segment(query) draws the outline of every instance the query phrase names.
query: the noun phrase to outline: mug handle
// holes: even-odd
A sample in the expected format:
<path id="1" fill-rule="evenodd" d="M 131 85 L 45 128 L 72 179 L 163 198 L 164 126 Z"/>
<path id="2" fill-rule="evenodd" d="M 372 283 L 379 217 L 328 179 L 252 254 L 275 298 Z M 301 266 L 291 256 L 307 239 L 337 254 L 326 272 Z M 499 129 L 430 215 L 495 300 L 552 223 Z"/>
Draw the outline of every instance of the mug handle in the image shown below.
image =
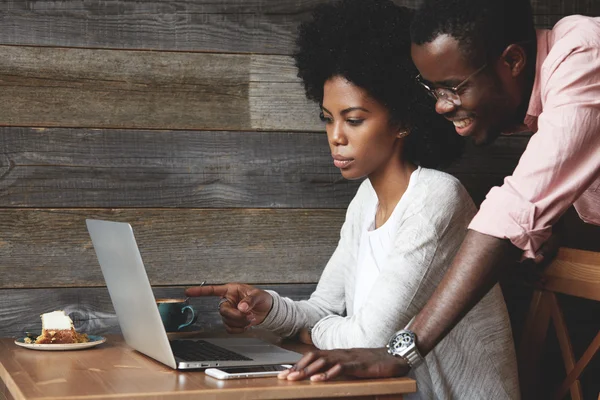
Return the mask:
<path id="1" fill-rule="evenodd" d="M 180 325 L 177 329 L 179 330 L 190 325 L 194 324 L 197 320 L 197 315 L 192 307 L 188 305 L 188 306 L 183 307 L 181 312 L 184 313 L 188 310 L 190 311 L 191 315 L 191 319 L 185 323 Z"/>

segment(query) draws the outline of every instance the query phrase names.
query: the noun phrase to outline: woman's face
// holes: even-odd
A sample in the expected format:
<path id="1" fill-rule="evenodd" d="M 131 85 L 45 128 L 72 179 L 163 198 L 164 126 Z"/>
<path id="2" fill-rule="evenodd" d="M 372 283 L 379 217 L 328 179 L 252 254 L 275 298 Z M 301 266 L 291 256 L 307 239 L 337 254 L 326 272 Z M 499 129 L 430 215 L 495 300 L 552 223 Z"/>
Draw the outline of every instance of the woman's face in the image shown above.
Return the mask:
<path id="1" fill-rule="evenodd" d="M 384 170 L 392 164 L 400 163 L 403 131 L 398 127 L 391 126 L 389 113 L 387 108 L 379 102 L 368 95 L 366 91 L 343 78 L 338 76 L 328 79 L 324 86 L 324 93 L 322 109 L 322 118 L 326 125 L 327 136 L 335 166 L 340 168 L 342 175 L 349 180 L 362 178 Z"/>

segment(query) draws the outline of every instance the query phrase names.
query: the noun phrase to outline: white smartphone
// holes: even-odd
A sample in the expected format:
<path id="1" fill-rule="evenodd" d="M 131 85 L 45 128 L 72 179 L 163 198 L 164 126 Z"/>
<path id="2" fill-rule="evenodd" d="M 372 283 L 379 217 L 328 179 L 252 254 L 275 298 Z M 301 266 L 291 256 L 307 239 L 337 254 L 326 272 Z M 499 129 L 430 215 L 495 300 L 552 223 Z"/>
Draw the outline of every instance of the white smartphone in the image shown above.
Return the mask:
<path id="1" fill-rule="evenodd" d="M 209 368 L 205 370 L 206 375 L 222 380 L 248 378 L 256 378 L 277 376 L 282 371 L 292 367 L 292 365 L 268 365 L 266 366 L 236 367 L 222 368 Z"/>

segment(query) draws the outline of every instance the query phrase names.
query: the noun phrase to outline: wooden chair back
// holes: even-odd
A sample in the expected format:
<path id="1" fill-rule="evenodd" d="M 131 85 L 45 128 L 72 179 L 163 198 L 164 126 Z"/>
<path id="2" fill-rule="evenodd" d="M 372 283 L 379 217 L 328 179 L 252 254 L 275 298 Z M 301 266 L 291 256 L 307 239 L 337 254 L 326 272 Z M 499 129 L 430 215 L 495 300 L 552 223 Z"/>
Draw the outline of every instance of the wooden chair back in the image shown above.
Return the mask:
<path id="1" fill-rule="evenodd" d="M 572 400 L 583 400 L 582 390 L 579 378 L 586 367 L 597 353 L 600 347 L 600 330 L 596 335 L 579 360 L 575 360 L 571 342 L 562 311 L 557 300 L 556 293 L 564 294 L 597 301 L 600 301 L 600 253 L 566 248 L 561 248 L 556 258 L 543 273 L 542 278 L 534 291 L 523 331 L 523 336 L 518 349 L 520 382 L 521 386 L 522 398 L 527 400 L 536 398 L 539 373 L 539 361 L 551 320 L 554 326 L 566 372 L 566 378 L 557 386 L 552 395 L 554 399 L 563 399 L 569 391 Z"/>

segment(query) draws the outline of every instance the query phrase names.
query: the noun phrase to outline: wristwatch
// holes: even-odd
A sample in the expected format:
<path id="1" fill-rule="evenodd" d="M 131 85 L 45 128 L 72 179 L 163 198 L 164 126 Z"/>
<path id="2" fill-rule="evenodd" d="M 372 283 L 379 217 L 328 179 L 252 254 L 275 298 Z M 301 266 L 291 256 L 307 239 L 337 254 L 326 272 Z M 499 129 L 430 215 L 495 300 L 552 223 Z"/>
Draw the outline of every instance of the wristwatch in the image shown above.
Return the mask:
<path id="1" fill-rule="evenodd" d="M 415 368 L 423 362 L 424 360 L 420 354 L 416 346 L 416 338 L 415 333 L 407 329 L 402 329 L 394 334 L 390 339 L 387 345 L 388 353 L 391 355 L 401 357 L 406 360 L 407 364 L 412 368 Z"/>

